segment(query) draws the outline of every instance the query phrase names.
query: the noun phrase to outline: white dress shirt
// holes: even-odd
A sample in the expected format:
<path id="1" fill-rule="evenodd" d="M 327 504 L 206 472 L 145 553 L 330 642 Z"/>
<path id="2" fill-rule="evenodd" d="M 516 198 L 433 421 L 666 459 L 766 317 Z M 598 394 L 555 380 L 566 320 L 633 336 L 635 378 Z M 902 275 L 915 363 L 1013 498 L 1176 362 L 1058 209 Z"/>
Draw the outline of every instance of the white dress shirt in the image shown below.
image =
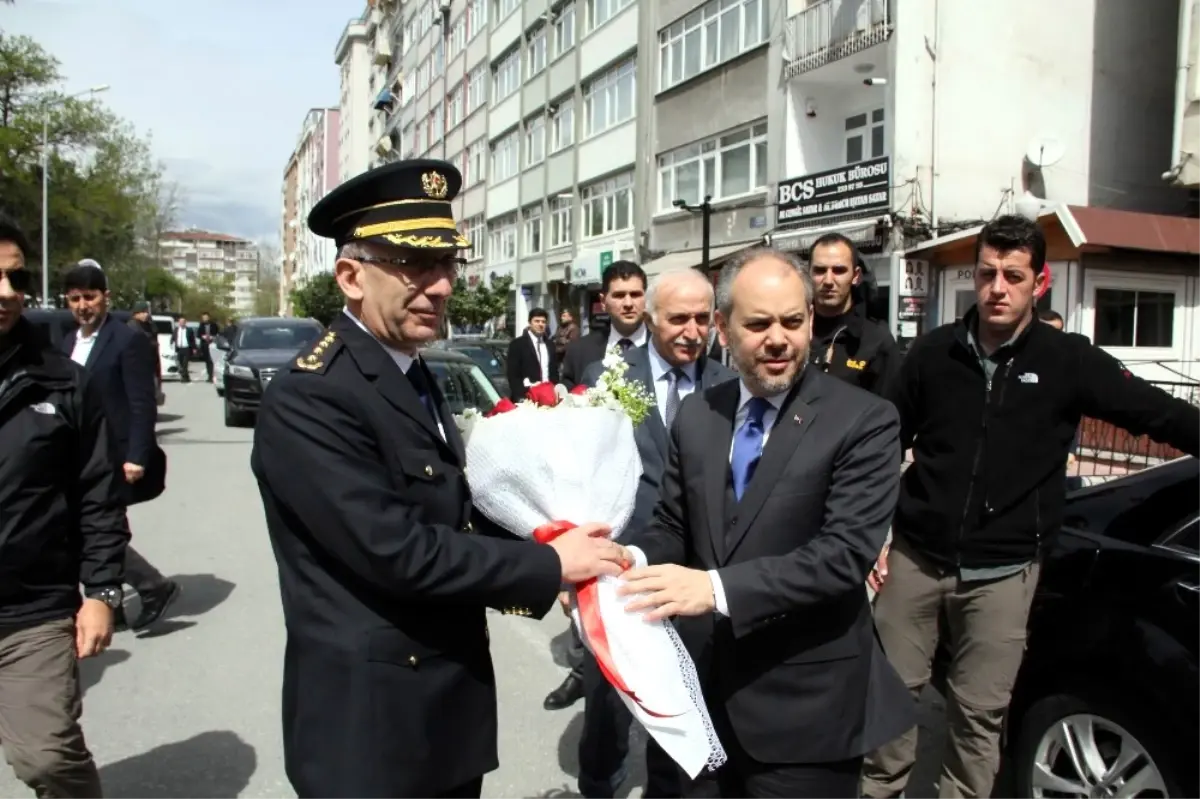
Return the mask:
<path id="1" fill-rule="evenodd" d="M 106 313 L 100 324 L 96 326 L 91 335 L 85 336 L 83 332 L 82 328 L 76 331 L 76 340 L 72 351 L 71 358 L 74 362 L 81 366 L 85 366 L 96 341 L 99 332 L 108 318 Z"/>
<path id="2" fill-rule="evenodd" d="M 410 368 L 414 366 L 416 358 L 393 348 L 379 340 L 358 318 L 353 315 L 348 308 L 343 308 L 343 313 L 352 320 L 361 329 L 377 341 L 384 350 L 406 376 Z M 446 434 L 440 416 L 435 419 L 441 437 L 445 440 Z"/>
<path id="3" fill-rule="evenodd" d="M 765 398 L 770 404 L 763 417 L 763 448 L 765 448 L 773 426 L 788 392 L 784 392 Z M 729 608 L 720 575 L 718 569 L 712 569 L 707 572 L 710 579 L 714 598 L 715 612 L 723 616 L 729 616 Z M 736 440 L 736 433 L 745 422 L 748 415 L 748 403 L 753 397 L 743 380 L 740 384 L 740 398 L 733 429 Z M 640 568 L 647 565 L 646 557 L 639 547 L 629 546 L 629 550 L 634 557 L 635 565 Z M 731 442 L 729 457 L 732 460 L 733 443 Z"/>
<path id="4" fill-rule="evenodd" d="M 648 348 L 651 377 L 657 405 L 660 414 L 665 424 L 667 402 L 669 390 L 668 372 L 674 367 L 661 356 L 652 343 Z M 678 381 L 678 394 L 681 401 L 696 389 L 696 362 L 680 367 L 685 376 Z"/>
<path id="5" fill-rule="evenodd" d="M 533 343 L 536 356 L 538 360 L 542 382 L 548 382 L 550 379 L 549 364 L 549 353 L 545 341 L 531 330 L 527 330 L 527 334 Z"/>
<path id="6" fill-rule="evenodd" d="M 188 329 L 185 325 L 176 327 L 175 340 L 175 345 L 177 349 L 188 349 L 188 341 L 187 337 Z"/>
<path id="7" fill-rule="evenodd" d="M 621 335 L 614 327 L 610 327 L 608 339 L 605 348 L 606 353 L 619 343 L 620 339 L 628 339 L 636 347 L 644 345 L 648 339 L 648 331 L 643 323 L 631 335 L 625 336 Z"/>

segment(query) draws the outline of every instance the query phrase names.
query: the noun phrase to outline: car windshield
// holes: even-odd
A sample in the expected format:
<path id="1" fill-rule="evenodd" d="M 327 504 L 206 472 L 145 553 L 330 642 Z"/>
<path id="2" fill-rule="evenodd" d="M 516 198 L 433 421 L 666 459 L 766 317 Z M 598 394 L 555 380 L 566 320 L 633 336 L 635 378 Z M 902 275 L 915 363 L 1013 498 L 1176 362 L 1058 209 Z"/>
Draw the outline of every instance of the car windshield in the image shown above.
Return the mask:
<path id="1" fill-rule="evenodd" d="M 241 328 L 239 332 L 236 344 L 237 349 L 250 350 L 297 350 L 314 341 L 321 334 L 321 328 L 315 325 L 254 325 Z"/>
<path id="2" fill-rule="evenodd" d="M 469 357 L 482 369 L 489 375 L 498 375 L 503 373 L 503 368 L 493 352 L 483 347 L 471 346 L 469 347 L 460 347 L 458 350 Z"/>
<path id="3" fill-rule="evenodd" d="M 489 412 L 501 398 L 485 373 L 476 365 L 471 363 L 425 360 L 426 364 L 437 380 L 440 389 L 445 397 L 452 414 L 461 414 L 466 408 L 474 408 L 483 413 Z"/>

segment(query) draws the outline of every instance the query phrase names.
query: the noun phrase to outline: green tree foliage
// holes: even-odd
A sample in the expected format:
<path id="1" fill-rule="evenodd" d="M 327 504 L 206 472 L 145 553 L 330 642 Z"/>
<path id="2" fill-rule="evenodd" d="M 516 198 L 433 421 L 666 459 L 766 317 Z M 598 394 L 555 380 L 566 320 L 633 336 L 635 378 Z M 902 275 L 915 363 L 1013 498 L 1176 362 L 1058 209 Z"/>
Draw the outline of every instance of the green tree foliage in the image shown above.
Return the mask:
<path id="1" fill-rule="evenodd" d="M 182 313 L 189 319 L 198 319 L 202 313 L 209 313 L 214 320 L 220 320 L 232 316 L 234 278 L 230 275 L 220 273 L 200 276 L 194 285 L 187 290 L 181 302 Z"/>
<path id="2" fill-rule="evenodd" d="M 255 300 L 255 314 L 259 316 L 277 316 L 280 308 L 280 286 L 278 277 L 270 274 L 259 278 Z"/>
<path id="3" fill-rule="evenodd" d="M 456 280 L 453 293 L 448 302 L 447 315 L 452 325 L 467 327 L 480 326 L 505 315 L 513 281 L 509 275 L 494 280 L 490 286 L 481 281 L 475 288 L 469 287 L 464 279 L 460 278 Z"/>
<path id="4" fill-rule="evenodd" d="M 147 294 L 148 269 L 158 262 L 147 244 L 156 221 L 162 221 L 164 185 L 161 169 L 152 159 L 149 142 L 95 101 L 66 97 L 55 90 L 65 79 L 56 60 L 31 38 L 0 33 L 0 207 L 15 217 L 35 244 L 42 239 L 42 160 L 46 156 L 49 180 L 48 237 L 51 293 L 57 293 L 63 272 L 83 257 L 96 259 L 106 270 L 116 307 L 125 307 Z M 40 277 L 40 252 L 29 266 Z M 50 147 L 43 154 L 43 130 Z"/>
<path id="5" fill-rule="evenodd" d="M 332 273 L 322 273 L 313 277 L 302 287 L 291 292 L 291 298 L 294 316 L 304 318 L 312 318 L 328 326 L 344 306 L 345 300 Z"/>

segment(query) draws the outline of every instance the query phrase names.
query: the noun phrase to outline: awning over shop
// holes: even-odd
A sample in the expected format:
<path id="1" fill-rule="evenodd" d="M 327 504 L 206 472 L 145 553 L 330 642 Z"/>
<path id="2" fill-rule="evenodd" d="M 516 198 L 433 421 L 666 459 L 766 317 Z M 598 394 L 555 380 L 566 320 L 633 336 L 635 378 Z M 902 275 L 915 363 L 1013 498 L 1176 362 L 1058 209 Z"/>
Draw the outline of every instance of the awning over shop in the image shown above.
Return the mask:
<path id="1" fill-rule="evenodd" d="M 703 253 L 701 249 L 691 249 L 669 253 L 643 265 L 644 272 L 649 276 L 680 269 L 699 267 L 702 265 Z M 719 262 L 736 253 L 749 247 L 760 245 L 759 240 L 754 241 L 710 247 L 709 258 L 709 268 L 719 266 Z"/>
<path id="2" fill-rule="evenodd" d="M 860 219 L 822 227 L 808 227 L 796 229 L 778 228 L 769 234 L 771 246 L 781 250 L 803 252 L 808 251 L 816 240 L 822 236 L 835 232 L 844 235 L 861 248 L 877 241 L 878 217 L 867 219 Z"/>

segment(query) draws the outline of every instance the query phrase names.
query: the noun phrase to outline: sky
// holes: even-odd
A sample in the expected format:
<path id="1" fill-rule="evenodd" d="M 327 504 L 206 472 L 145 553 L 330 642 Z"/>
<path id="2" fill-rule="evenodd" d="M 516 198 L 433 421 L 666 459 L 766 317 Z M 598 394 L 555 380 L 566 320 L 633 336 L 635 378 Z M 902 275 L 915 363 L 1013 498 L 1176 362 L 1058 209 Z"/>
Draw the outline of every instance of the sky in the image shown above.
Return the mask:
<path id="1" fill-rule="evenodd" d="M 282 213 L 282 175 L 308 109 L 337 105 L 340 88 L 333 52 L 346 22 L 361 15 L 365 0 L 16 0 L 15 5 L 0 4 L 0 31 L 31 36 L 60 61 L 64 91 L 71 93 L 106 83 L 112 87 L 96 98 L 151 139 L 154 156 L 163 162 L 169 176 L 183 187 L 184 201 L 179 224 L 277 243 Z"/>

